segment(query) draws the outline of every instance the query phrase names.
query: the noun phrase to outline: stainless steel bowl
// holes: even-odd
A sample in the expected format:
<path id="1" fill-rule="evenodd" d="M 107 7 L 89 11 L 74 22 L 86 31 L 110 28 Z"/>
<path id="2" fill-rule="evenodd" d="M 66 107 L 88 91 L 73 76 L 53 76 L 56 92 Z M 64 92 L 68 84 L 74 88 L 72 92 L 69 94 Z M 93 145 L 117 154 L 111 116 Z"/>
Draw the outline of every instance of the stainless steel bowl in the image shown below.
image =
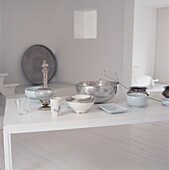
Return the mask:
<path id="1" fill-rule="evenodd" d="M 95 99 L 95 103 L 102 103 L 109 100 L 113 98 L 117 92 L 117 87 L 118 83 L 116 82 L 106 81 L 101 80 L 99 81 L 85 81 L 76 83 L 76 91 L 80 94 L 85 94 L 92 95 L 94 96 L 96 100 Z"/>

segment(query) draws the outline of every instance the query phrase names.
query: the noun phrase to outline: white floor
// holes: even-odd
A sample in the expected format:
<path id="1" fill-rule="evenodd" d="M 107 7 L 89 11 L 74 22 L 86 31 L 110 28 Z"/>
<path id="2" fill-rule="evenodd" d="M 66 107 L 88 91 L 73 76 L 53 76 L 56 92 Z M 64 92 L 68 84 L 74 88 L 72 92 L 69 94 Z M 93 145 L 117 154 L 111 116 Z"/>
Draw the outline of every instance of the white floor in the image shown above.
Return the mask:
<path id="1" fill-rule="evenodd" d="M 86 170 L 169 170 L 169 121 L 165 122 L 161 122 L 141 124 L 118 126 L 111 127 L 97 128 L 64 131 L 22 134 L 13 135 L 12 140 L 14 170 Z M 0 170 L 4 170 L 3 144 L 2 135 L 2 130 L 0 133 Z"/>

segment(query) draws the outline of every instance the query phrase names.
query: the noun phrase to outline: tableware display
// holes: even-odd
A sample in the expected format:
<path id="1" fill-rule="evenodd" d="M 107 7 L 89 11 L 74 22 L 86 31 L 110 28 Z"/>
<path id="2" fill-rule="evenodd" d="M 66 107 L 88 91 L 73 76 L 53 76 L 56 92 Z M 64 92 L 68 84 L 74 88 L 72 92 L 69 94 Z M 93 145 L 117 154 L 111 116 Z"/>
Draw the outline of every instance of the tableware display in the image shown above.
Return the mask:
<path id="1" fill-rule="evenodd" d="M 114 103 L 108 103 L 106 104 L 98 104 L 98 107 L 103 110 L 109 113 L 113 114 L 125 112 L 127 111 L 127 108 L 124 107 Z"/>
<path id="2" fill-rule="evenodd" d="M 61 111 L 63 99 L 59 97 L 53 97 L 51 98 L 50 98 L 51 112 L 52 116 L 60 116 L 61 115 Z"/>
<path id="3" fill-rule="evenodd" d="M 94 96 L 96 100 L 95 99 L 95 103 L 100 104 L 98 103 L 102 103 L 109 100 L 113 98 L 117 92 L 117 87 L 118 83 L 117 82 L 113 82 L 104 80 L 99 80 L 101 81 L 85 81 L 76 83 L 76 91 L 80 94 L 86 94 Z"/>
<path id="4" fill-rule="evenodd" d="M 128 90 L 127 94 L 132 93 L 137 93 L 146 94 L 148 97 L 149 93 L 145 90 L 148 89 L 146 87 L 132 86 L 131 88 L 130 86 L 129 92 Z"/>
<path id="5" fill-rule="evenodd" d="M 165 106 L 169 106 L 169 98 L 163 98 L 162 100 L 162 104 Z"/>
<path id="6" fill-rule="evenodd" d="M 33 99 L 37 99 L 37 96 L 35 95 L 35 91 L 39 88 L 43 87 L 41 86 L 35 86 L 33 87 L 29 87 L 25 89 L 25 94 L 28 98 Z"/>
<path id="7" fill-rule="evenodd" d="M 169 85 L 167 86 L 165 86 L 164 89 L 165 89 L 162 93 L 163 96 L 167 98 L 169 98 Z"/>
<path id="8" fill-rule="evenodd" d="M 39 108 L 40 111 L 50 111 L 50 105 L 49 107 L 50 99 L 54 94 L 54 89 L 48 87 L 48 77 L 47 79 L 48 75 L 48 65 L 45 60 L 44 60 L 41 66 L 42 68 L 42 70 L 41 70 L 43 74 L 43 86 L 42 88 L 38 88 L 35 92 L 35 94 L 37 97 L 42 103 L 42 107 Z"/>
<path id="9" fill-rule="evenodd" d="M 89 95 L 81 94 L 76 95 L 70 96 L 65 98 L 65 100 L 68 104 L 70 108 L 71 108 L 73 112 L 78 113 L 84 113 L 86 112 L 91 108 L 95 101 L 95 98 L 93 96 Z"/>
<path id="10" fill-rule="evenodd" d="M 142 107 L 146 106 L 147 102 L 147 98 L 148 98 L 146 94 L 136 93 L 129 93 L 129 95 L 128 93 L 126 97 L 127 103 L 128 105 L 132 107 Z"/>

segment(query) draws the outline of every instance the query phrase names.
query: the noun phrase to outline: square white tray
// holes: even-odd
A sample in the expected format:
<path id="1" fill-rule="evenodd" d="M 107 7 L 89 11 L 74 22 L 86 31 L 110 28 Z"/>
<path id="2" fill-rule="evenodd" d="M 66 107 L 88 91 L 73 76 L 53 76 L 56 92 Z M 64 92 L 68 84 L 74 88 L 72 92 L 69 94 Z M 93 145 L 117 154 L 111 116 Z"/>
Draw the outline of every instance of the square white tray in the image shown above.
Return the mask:
<path id="1" fill-rule="evenodd" d="M 98 107 L 105 111 L 109 113 L 120 113 L 128 111 L 126 110 L 128 109 L 124 107 L 116 104 L 114 103 L 109 103 L 105 104 L 98 104 Z"/>

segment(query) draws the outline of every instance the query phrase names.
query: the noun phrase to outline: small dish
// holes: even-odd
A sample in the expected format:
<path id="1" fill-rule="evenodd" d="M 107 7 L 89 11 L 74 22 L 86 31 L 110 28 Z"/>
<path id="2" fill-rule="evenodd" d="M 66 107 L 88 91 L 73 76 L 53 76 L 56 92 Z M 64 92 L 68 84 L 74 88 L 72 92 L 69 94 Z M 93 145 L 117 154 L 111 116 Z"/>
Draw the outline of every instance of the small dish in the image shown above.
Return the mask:
<path id="1" fill-rule="evenodd" d="M 169 106 L 169 98 L 163 98 L 162 100 L 162 104 L 165 106 Z"/>
<path id="2" fill-rule="evenodd" d="M 120 113 L 128 111 L 126 110 L 128 109 L 124 107 L 116 104 L 114 103 L 108 103 L 106 104 L 98 104 L 97 106 L 101 109 L 109 113 L 114 113 L 115 114 L 116 113 Z"/>

